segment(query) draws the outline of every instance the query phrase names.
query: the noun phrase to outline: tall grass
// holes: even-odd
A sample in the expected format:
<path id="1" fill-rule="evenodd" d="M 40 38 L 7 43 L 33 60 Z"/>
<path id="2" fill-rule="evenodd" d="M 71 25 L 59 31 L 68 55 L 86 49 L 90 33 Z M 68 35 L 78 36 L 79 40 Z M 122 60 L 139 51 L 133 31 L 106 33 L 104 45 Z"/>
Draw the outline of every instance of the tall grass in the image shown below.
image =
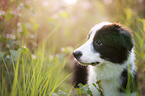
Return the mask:
<path id="1" fill-rule="evenodd" d="M 11 84 L 12 85 L 8 85 L 8 84 L 5 79 L 6 75 L 4 75 L 3 72 L 5 70 L 2 70 L 2 82 L 0 88 L 1 92 L 1 96 L 38 96 L 36 95 L 45 96 L 50 96 L 54 94 L 54 92 L 56 92 L 59 90 L 57 89 L 62 89 L 61 86 L 61 84 L 72 74 L 69 74 L 63 70 L 67 60 L 68 60 L 68 58 L 64 58 L 61 54 L 56 54 L 55 50 L 51 50 L 50 48 L 48 52 L 46 49 L 45 44 L 47 42 L 43 42 L 37 50 L 32 54 L 26 46 L 24 46 L 16 52 L 15 52 L 11 50 L 11 56 L 13 57 L 12 60 L 13 64 L 14 78 Z M 3 59 L 7 73 L 10 73 L 8 69 L 7 70 L 7 65 Z M 64 91 L 68 91 L 72 88 L 68 85 L 67 84 L 67 89 Z M 9 90 L 9 86 L 12 86 L 10 89 L 12 90 Z M 13 59 L 17 59 L 16 61 Z M 9 75 L 7 75 L 10 79 Z"/>
<path id="2" fill-rule="evenodd" d="M 14 0 L 9 0 L 12 2 L 8 4 L 10 10 L 7 10 L 6 14 L 3 14 L 0 19 L 4 21 L 0 27 L 3 31 L 0 30 L 2 33 L 0 37 L 0 41 L 7 47 L 0 47 L 3 49 L 9 47 L 6 45 L 10 45 L 10 49 L 11 56 L 4 51 L 0 52 L 0 61 L 2 61 L 0 68 L 1 73 L 0 76 L 0 96 L 28 96 L 33 95 L 31 96 L 42 95 L 56 95 L 60 94 L 69 95 L 71 91 L 71 86 L 64 81 L 71 76 L 71 72 L 69 75 L 68 71 L 64 70 L 64 66 L 66 65 L 67 61 L 71 62 L 73 61 L 68 59 L 71 54 L 67 55 L 61 54 L 59 49 L 63 46 L 76 46 L 82 44 L 83 38 L 87 35 L 82 28 L 87 30 L 91 28 L 96 22 L 108 19 L 110 22 L 112 17 L 113 22 L 119 22 L 124 25 L 130 28 L 133 32 L 135 39 L 135 50 L 137 59 L 136 60 L 136 64 L 138 68 L 138 87 L 140 96 L 145 94 L 145 78 L 144 74 L 145 70 L 145 37 L 145 19 L 139 19 L 138 21 L 139 16 L 137 16 L 133 10 L 132 10 L 129 3 L 121 2 L 130 6 L 112 6 L 116 11 L 110 9 L 110 11 L 115 12 L 112 14 L 111 12 L 111 18 L 105 16 L 104 6 L 100 3 L 93 3 L 97 1 L 89 2 L 87 3 L 94 7 L 88 10 L 84 10 L 84 8 L 79 6 L 83 3 L 78 1 L 78 4 L 72 8 L 74 12 L 72 10 L 68 11 L 70 9 L 58 7 L 58 12 L 54 12 L 56 8 L 50 8 L 55 6 L 48 6 L 48 8 L 40 6 L 42 1 L 37 0 L 31 5 L 28 4 L 26 7 L 30 7 L 30 9 L 36 9 L 36 13 L 31 10 L 34 16 L 30 15 L 28 10 L 22 10 L 22 16 L 19 16 L 20 20 L 16 21 L 17 14 L 13 14 L 10 11 L 17 8 L 11 8 L 10 4 L 19 3 Z M 17 52 L 16 44 L 15 40 L 9 44 L 7 44 L 7 39 L 11 41 L 14 39 L 2 38 L 8 30 L 8 33 L 12 36 L 18 35 L 16 37 L 20 39 L 24 38 L 29 47 L 23 45 Z M 47 37 L 47 33 L 49 35 L 47 40 L 38 45 L 39 49 L 35 50 L 34 45 L 37 46 L 36 42 L 41 40 Z M 81 92 L 77 94 L 85 93 L 87 88 L 89 88 L 87 84 L 86 88 L 83 87 L 77 90 L 84 90 Z M 20 25 L 16 27 L 18 27 L 19 31 L 15 30 L 14 21 Z M 114 0 L 120 5 L 122 3 L 118 0 Z M 18 8 L 24 6 L 21 3 Z M 135 3 L 130 0 L 128 2 Z M 29 49 L 34 52 L 33 53 L 29 51 Z M 59 90 L 64 90 L 68 92 L 65 92 Z M 50 0 L 49 2 L 55 1 L 54 0 Z M 103 7 L 98 7 L 98 5 Z M 117 14 L 117 16 L 112 16 Z M 14 48 L 11 47 L 12 44 Z M 26 0 L 24 1 L 30 1 Z"/>
<path id="3" fill-rule="evenodd" d="M 145 69 L 145 53 L 144 55 L 145 51 L 145 19 L 138 19 L 138 24 L 137 22 L 136 30 L 133 31 L 135 39 L 135 48 L 136 50 L 135 51 L 136 55 L 137 59 L 136 57 L 136 62 L 138 73 L 138 89 L 140 96 L 144 96 L 145 94 L 145 90 L 144 92 L 145 88 L 145 73 L 144 75 Z"/>

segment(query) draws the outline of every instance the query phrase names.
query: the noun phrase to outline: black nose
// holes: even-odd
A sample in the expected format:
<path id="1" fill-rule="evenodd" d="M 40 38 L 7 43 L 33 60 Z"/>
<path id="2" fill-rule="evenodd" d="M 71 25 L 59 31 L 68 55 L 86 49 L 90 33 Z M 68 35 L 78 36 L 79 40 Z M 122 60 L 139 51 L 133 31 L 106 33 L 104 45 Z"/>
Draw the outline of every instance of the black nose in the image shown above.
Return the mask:
<path id="1" fill-rule="evenodd" d="M 77 52 L 73 52 L 74 57 L 77 59 L 78 59 L 82 56 L 82 52 L 80 51 L 75 51 Z"/>

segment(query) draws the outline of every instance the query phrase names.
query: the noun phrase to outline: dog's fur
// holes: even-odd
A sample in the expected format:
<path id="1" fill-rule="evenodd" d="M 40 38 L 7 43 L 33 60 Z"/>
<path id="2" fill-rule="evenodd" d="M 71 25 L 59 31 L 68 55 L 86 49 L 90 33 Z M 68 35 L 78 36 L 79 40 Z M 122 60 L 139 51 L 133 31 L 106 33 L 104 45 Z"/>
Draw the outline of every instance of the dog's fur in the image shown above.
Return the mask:
<path id="1" fill-rule="evenodd" d="M 76 73 L 75 71 L 74 79 L 75 87 L 77 87 L 78 83 L 89 84 L 89 86 L 94 96 L 99 96 L 100 94 L 98 90 L 93 85 L 94 82 L 98 88 L 98 86 L 96 83 L 99 79 L 102 88 L 103 90 L 104 96 L 126 96 L 126 89 L 130 90 L 131 94 L 129 95 L 134 96 L 135 96 L 136 92 L 136 73 L 135 60 L 135 56 L 133 46 L 134 46 L 133 41 L 132 33 L 127 29 L 119 24 L 115 23 L 103 22 L 94 26 L 90 31 L 87 42 L 75 50 L 74 50 L 73 54 L 75 58 L 81 65 L 75 65 Z M 129 78 L 133 78 L 134 83 L 127 87 L 127 86 L 131 81 L 128 82 Z M 130 66 L 130 72 L 129 70 L 128 72 L 129 68 Z"/>

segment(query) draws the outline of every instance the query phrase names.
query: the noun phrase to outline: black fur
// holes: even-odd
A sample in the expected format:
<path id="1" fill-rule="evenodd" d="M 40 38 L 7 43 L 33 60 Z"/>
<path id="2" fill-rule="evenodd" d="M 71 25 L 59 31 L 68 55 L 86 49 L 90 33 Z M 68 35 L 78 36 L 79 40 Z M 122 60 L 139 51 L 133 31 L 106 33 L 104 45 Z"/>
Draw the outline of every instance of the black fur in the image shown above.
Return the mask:
<path id="1" fill-rule="evenodd" d="M 125 68 L 122 73 L 120 78 L 121 82 L 119 90 L 121 92 L 126 92 L 126 90 L 130 90 L 128 91 L 133 92 L 137 91 L 137 73 L 136 72 L 133 74 L 128 73 L 128 70 L 129 69 Z M 127 75 L 130 75 L 129 83 L 128 80 L 129 76 Z M 128 88 L 127 89 L 127 87 L 128 87 Z"/>
<path id="2" fill-rule="evenodd" d="M 86 84 L 87 84 L 88 76 L 87 78 L 88 74 L 87 66 L 83 66 L 77 63 L 75 63 L 74 68 L 73 80 L 72 83 L 75 88 L 80 87 L 78 85 L 79 83 Z"/>
<path id="3" fill-rule="evenodd" d="M 93 44 L 95 51 L 99 52 L 101 54 L 101 58 L 105 59 L 106 60 L 110 61 L 114 63 L 120 63 L 120 64 L 124 62 L 126 60 L 127 60 L 128 55 L 131 50 L 133 46 L 132 36 L 130 32 L 124 28 L 123 29 L 120 25 L 114 24 L 110 25 L 107 25 L 103 27 L 97 32 L 96 32 L 93 42 Z M 99 39 L 102 44 L 103 45 L 99 46 L 95 44 Z"/>

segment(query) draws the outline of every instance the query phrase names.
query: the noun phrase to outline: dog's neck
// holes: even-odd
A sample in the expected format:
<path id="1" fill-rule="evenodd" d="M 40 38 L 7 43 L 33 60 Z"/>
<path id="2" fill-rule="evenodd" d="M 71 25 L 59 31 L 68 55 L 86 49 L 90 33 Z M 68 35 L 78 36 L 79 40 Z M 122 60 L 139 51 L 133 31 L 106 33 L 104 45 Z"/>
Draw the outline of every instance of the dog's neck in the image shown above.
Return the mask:
<path id="1" fill-rule="evenodd" d="M 95 85 L 97 81 L 100 81 L 100 84 L 103 90 L 104 94 L 104 96 L 118 96 L 120 94 L 118 90 L 119 86 L 120 88 L 120 83 L 122 82 L 120 78 L 121 75 L 124 69 L 128 69 L 127 68 L 130 63 L 131 67 L 131 72 L 132 74 L 135 70 L 135 62 L 134 64 L 135 56 L 134 51 L 132 50 L 129 55 L 128 60 L 122 64 L 114 64 L 110 62 L 107 62 L 99 66 L 89 66 L 88 85 L 89 83 L 90 88 L 95 96 L 99 94 L 101 94 L 95 90 L 97 89 L 92 85 L 94 83 Z M 97 84 L 96 86 L 99 88 Z"/>
<path id="2" fill-rule="evenodd" d="M 128 67 L 128 63 L 129 64 L 131 65 L 131 69 L 136 69 L 135 66 L 135 61 L 134 63 L 135 57 L 134 51 L 132 48 L 132 51 L 131 51 L 127 60 L 128 61 L 126 61 L 122 64 L 115 64 L 108 61 L 107 61 L 103 64 L 102 64 L 99 66 L 90 66 L 88 67 L 92 70 L 89 71 L 92 71 L 91 74 L 92 72 L 95 73 L 97 81 L 98 80 L 109 80 L 114 78 L 114 79 L 119 77 L 124 69 Z M 131 70 L 131 72 L 132 74 L 134 70 Z"/>

